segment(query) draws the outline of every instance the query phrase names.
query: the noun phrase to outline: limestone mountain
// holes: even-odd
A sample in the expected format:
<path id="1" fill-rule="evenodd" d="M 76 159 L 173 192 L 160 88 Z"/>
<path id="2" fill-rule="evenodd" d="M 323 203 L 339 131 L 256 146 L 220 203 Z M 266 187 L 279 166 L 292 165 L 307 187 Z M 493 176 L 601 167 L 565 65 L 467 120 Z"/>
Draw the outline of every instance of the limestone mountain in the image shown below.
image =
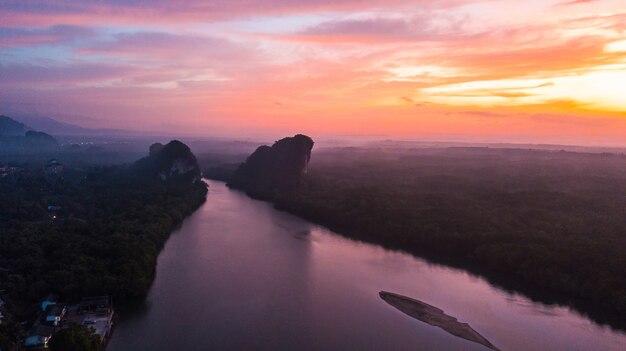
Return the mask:
<path id="1" fill-rule="evenodd" d="M 165 181 L 170 181 L 194 183 L 200 181 L 201 176 L 200 169 L 196 158 L 187 145 L 177 140 L 173 140 L 165 145 L 158 143 L 150 145 L 150 155 L 139 160 L 135 164 L 136 169 L 143 174 Z"/>
<path id="2" fill-rule="evenodd" d="M 276 190 L 290 190 L 297 187 L 306 173 L 310 159 L 314 141 L 306 135 L 299 134 L 292 137 L 284 138 L 274 143 L 271 147 L 265 145 L 258 148 L 237 168 L 228 181 L 229 186 L 242 189 L 251 194 L 263 197 Z"/>

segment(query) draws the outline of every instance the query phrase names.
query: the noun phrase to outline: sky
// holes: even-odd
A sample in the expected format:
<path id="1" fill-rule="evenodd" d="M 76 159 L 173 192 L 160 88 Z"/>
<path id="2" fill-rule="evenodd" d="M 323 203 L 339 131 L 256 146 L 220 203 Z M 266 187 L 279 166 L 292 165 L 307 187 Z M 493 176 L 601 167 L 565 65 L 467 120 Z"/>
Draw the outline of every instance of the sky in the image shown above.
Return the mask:
<path id="1" fill-rule="evenodd" d="M 300 132 L 315 136 L 365 136 L 404 139 L 626 145 L 626 3 L 615 0 L 231 0 L 46 1 L 0 0 L 0 113 L 11 116 L 43 116 L 91 128 L 111 128 L 212 136 L 286 135 Z"/>

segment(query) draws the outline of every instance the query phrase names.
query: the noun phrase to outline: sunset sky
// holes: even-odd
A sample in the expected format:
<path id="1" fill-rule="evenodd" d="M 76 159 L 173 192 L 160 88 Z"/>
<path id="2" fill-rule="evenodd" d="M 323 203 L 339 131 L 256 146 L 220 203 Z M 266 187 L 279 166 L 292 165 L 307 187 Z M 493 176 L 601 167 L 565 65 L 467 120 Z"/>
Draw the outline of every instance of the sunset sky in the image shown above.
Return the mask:
<path id="1" fill-rule="evenodd" d="M 280 135 L 301 132 L 316 135 L 380 136 L 407 139 L 493 141 L 626 145 L 626 2 L 614 0 L 485 0 L 357 0 L 103 1 L 0 1 L 0 113 L 11 116 L 30 115 L 45 116 L 87 127 L 101 127 L 213 136 Z"/>

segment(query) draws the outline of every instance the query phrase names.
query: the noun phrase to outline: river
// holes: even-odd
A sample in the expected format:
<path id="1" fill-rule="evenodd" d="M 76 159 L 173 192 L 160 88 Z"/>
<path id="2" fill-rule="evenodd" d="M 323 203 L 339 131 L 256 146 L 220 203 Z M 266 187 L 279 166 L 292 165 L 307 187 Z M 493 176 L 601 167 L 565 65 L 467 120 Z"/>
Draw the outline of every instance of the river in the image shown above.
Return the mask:
<path id="1" fill-rule="evenodd" d="M 118 321 L 107 351 L 168 350 L 202 351 L 209 350 L 488 350 L 482 346 L 449 334 L 443 330 L 414 319 L 393 308 L 379 297 L 379 291 L 384 290 L 408 296 L 428 303 L 465 322 L 502 350 L 626 350 L 626 334 L 597 324 L 565 307 L 547 306 L 492 286 L 483 279 L 464 271 L 430 263 L 422 259 L 342 237 L 327 229 L 274 209 L 271 204 L 251 199 L 240 192 L 228 189 L 222 182 L 207 181 L 210 187 L 207 202 L 185 221 L 172 235 L 158 258 L 156 278 L 144 304 Z"/>

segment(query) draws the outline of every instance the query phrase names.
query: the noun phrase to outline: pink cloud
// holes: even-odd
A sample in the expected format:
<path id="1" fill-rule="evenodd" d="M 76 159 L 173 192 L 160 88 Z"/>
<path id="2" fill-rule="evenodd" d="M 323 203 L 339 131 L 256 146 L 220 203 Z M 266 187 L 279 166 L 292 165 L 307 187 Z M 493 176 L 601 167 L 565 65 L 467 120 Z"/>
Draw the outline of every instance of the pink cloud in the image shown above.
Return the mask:
<path id="1" fill-rule="evenodd" d="M 197 21 L 202 22 L 218 21 L 245 17 L 317 12 L 363 10 L 407 4 L 424 8 L 450 8 L 470 2 L 472 0 L 311 0 L 307 1 L 295 0 L 272 0 L 260 1 L 254 0 L 232 1 L 176 0 L 91 2 L 63 0 L 40 0 L 25 2 L 12 2 L 0 4 L 1 19 L 4 26 L 47 26 L 60 23 L 77 25 L 90 24 L 112 24 L 169 23 Z"/>
<path id="2" fill-rule="evenodd" d="M 94 32 L 91 28 L 61 25 L 57 25 L 51 27 L 39 29 L 5 28 L 0 28 L 0 48 L 24 46 L 30 46 L 46 44 L 55 44 L 66 43 L 78 39 L 94 36 Z"/>
<path id="3" fill-rule="evenodd" d="M 135 32 L 115 35 L 112 39 L 98 41 L 78 49 L 80 54 L 102 54 L 132 56 L 157 59 L 164 61 L 174 59 L 184 62 L 194 59 L 198 59 L 207 62 L 221 61 L 227 63 L 231 60 L 240 57 L 252 58 L 255 52 L 253 48 L 236 43 L 228 39 L 209 36 L 183 35 L 161 32 Z"/>
<path id="4" fill-rule="evenodd" d="M 566 6 L 577 5 L 581 4 L 595 2 L 599 0 L 571 0 L 573 1 L 568 1 L 557 4 L 559 6 Z"/>
<path id="5" fill-rule="evenodd" d="M 468 130 L 485 135 L 508 132 L 495 126 L 510 114 L 531 135 L 538 127 L 557 125 L 549 115 L 563 113 L 563 121 L 587 107 L 560 100 L 523 114 L 512 110 L 486 111 L 479 106 L 445 106 L 429 101 L 425 89 L 455 83 L 529 77 L 549 78 L 584 73 L 596 66 L 622 62 L 626 54 L 603 52 L 612 32 L 624 27 L 626 14 L 607 11 L 598 16 L 584 7 L 557 8 L 548 3 L 532 2 L 530 7 L 546 10 L 525 21 L 526 15 L 505 8 L 514 0 L 451 9 L 470 0 L 373 0 L 161 1 L 41 1 L 0 3 L 0 41 L 6 55 L 0 65 L 0 107 L 36 112 L 90 115 L 108 126 L 137 128 L 167 125 L 174 115 L 183 129 L 213 132 L 214 128 L 303 128 L 317 132 L 376 131 L 387 133 L 442 133 Z M 523 98 L 534 91 L 482 89 L 476 96 L 496 94 L 503 99 Z M 301 31 L 300 17 L 282 18 L 284 14 L 303 14 L 308 27 Z M 586 131 L 572 123 L 571 135 L 584 135 Z M 229 19 L 244 20 L 209 23 Z"/>
<path id="6" fill-rule="evenodd" d="M 453 18 L 429 13 L 405 18 L 390 18 L 380 17 L 360 19 L 348 19 L 323 22 L 298 33 L 294 38 L 303 40 L 347 42 L 378 41 L 388 42 L 393 41 L 433 41 L 450 40 L 454 41 L 475 35 L 464 29 L 462 21 Z"/>
<path id="7" fill-rule="evenodd" d="M 76 52 L 86 58 L 94 55 L 111 57 L 113 59 L 133 65 L 137 73 L 132 82 L 146 81 L 151 78 L 165 78 L 164 74 L 169 74 L 173 81 L 210 80 L 226 80 L 235 79 L 244 80 L 266 64 L 266 60 L 261 51 L 257 49 L 255 43 L 248 43 L 244 44 L 220 37 L 177 34 L 158 32 L 136 32 L 116 35 L 111 39 L 97 41 L 76 49 Z"/>
<path id="8" fill-rule="evenodd" d="M 600 15 L 586 16 L 572 19 L 565 21 L 563 25 L 567 28 L 579 28 L 583 29 L 588 28 L 593 28 L 610 29 L 618 31 L 626 30 L 626 13 L 616 13 L 609 15 Z"/>
<path id="9" fill-rule="evenodd" d="M 69 83 L 92 82 L 101 80 L 112 79 L 126 76 L 132 71 L 132 67 L 118 65 L 87 63 L 76 63 L 69 65 L 64 65 L 46 66 L 30 64 L 0 64 L 0 75 L 2 78 L 2 84 L 7 88 L 6 84 L 17 84 L 52 83 L 56 84 Z"/>

